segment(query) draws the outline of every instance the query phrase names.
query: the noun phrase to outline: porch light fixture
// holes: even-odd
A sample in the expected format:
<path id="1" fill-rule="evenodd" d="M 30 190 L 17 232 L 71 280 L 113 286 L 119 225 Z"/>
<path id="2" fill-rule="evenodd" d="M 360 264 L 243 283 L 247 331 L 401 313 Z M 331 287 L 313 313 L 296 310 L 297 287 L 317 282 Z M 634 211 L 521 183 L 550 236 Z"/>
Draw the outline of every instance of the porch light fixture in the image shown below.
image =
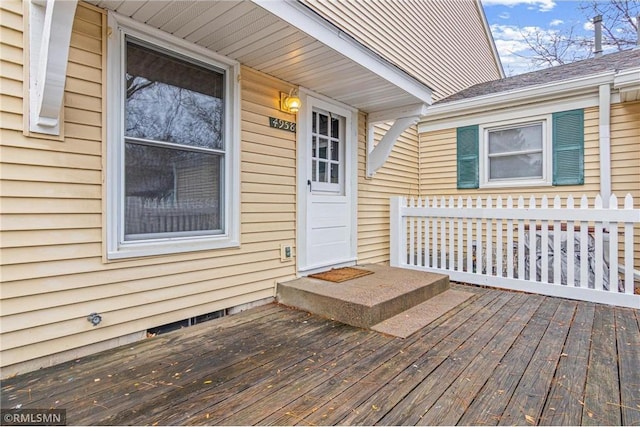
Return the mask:
<path id="1" fill-rule="evenodd" d="M 288 94 L 280 91 L 280 107 L 281 111 L 290 113 L 294 114 L 298 112 L 300 108 L 301 104 L 300 99 L 297 94 L 297 90 L 291 89 Z"/>

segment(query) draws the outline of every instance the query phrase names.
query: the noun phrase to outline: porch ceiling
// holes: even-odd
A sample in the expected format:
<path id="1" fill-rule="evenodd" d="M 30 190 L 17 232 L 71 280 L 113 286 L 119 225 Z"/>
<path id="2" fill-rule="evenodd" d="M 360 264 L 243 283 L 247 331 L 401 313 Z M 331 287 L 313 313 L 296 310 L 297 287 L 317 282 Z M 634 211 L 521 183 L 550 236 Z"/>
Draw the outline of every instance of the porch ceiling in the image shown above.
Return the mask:
<path id="1" fill-rule="evenodd" d="M 355 42 L 327 22 L 320 22 L 328 34 L 338 37 L 348 45 L 355 48 L 361 59 L 350 59 L 340 47 L 331 46 L 308 34 L 312 32 L 298 28 L 304 26 L 291 17 L 306 15 L 316 24 L 320 19 L 297 2 L 266 2 L 263 7 L 251 1 L 232 2 L 208 1 L 192 1 L 88 0 L 92 4 L 105 9 L 111 10 L 236 60 L 247 66 L 296 85 L 302 86 L 368 113 L 393 109 L 418 104 L 430 103 L 430 89 L 361 46 L 354 46 Z M 277 16 L 281 10 L 294 12 L 287 17 Z M 417 91 L 411 90 L 412 86 L 418 87 Z"/>

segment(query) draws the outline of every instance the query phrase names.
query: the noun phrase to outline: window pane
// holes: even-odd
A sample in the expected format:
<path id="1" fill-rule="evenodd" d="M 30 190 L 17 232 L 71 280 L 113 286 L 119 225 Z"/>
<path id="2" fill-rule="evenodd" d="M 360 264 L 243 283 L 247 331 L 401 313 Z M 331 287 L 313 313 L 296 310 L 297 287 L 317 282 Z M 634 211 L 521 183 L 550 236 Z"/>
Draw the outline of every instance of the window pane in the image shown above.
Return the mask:
<path id="1" fill-rule="evenodd" d="M 128 143 L 124 145 L 126 150 L 125 181 L 125 239 L 132 240 L 126 236 L 156 233 L 178 233 L 221 230 L 221 169 L 222 155 L 171 149 Z"/>
<path id="2" fill-rule="evenodd" d="M 489 132 L 489 154 L 508 153 L 518 151 L 542 149 L 542 123 L 538 123 L 530 125 L 515 128 L 492 131 Z"/>
<path id="3" fill-rule="evenodd" d="M 328 140 L 323 138 L 320 138 L 319 143 L 318 158 L 324 159 L 328 159 Z"/>
<path id="4" fill-rule="evenodd" d="M 318 182 L 328 182 L 327 177 L 327 170 L 326 172 L 327 167 L 327 163 L 322 161 L 319 162 L 319 167 Z"/>
<path id="5" fill-rule="evenodd" d="M 312 133 L 317 133 L 317 114 L 314 110 L 314 112 L 312 112 Z"/>
<path id="6" fill-rule="evenodd" d="M 526 178 L 542 178 L 543 165 L 542 164 L 542 153 L 527 154 L 489 158 L 490 179 Z"/>
<path id="7" fill-rule="evenodd" d="M 331 160 L 338 161 L 339 161 L 339 141 L 332 141 L 331 152 Z"/>
<path id="8" fill-rule="evenodd" d="M 339 138 L 339 126 L 340 120 L 337 118 L 333 118 L 332 116 L 331 121 L 331 129 L 332 127 L 331 136 L 334 138 Z"/>
<path id="9" fill-rule="evenodd" d="M 338 184 L 339 182 L 339 165 L 334 163 L 332 163 L 331 166 L 331 183 Z"/>
<path id="10" fill-rule="evenodd" d="M 184 61 L 133 43 L 127 43 L 126 95 L 125 108 L 125 136 L 148 139 L 213 149 L 224 149 L 223 130 L 224 103 L 223 99 L 224 77 L 223 73 Z"/>
<path id="11" fill-rule="evenodd" d="M 319 113 L 319 125 L 318 134 L 328 136 L 328 119 L 329 119 L 327 115 Z"/>
<path id="12" fill-rule="evenodd" d="M 313 182 L 317 182 L 317 162 L 318 161 L 314 160 L 312 162 L 312 180 Z"/>
<path id="13" fill-rule="evenodd" d="M 317 143 L 316 136 L 312 136 L 312 157 L 317 157 Z"/>

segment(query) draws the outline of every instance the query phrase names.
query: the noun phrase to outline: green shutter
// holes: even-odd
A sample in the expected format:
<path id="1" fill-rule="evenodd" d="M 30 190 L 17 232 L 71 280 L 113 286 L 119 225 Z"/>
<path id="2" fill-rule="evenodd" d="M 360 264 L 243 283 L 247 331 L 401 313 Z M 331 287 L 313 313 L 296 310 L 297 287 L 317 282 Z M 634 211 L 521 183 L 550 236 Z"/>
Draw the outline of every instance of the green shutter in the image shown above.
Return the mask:
<path id="1" fill-rule="evenodd" d="M 584 111 L 581 109 L 555 113 L 553 115 L 553 185 L 580 185 L 584 184 Z"/>
<path id="2" fill-rule="evenodd" d="M 465 127 L 457 128 L 457 189 L 472 189 L 479 188 L 479 127 L 475 125 Z"/>

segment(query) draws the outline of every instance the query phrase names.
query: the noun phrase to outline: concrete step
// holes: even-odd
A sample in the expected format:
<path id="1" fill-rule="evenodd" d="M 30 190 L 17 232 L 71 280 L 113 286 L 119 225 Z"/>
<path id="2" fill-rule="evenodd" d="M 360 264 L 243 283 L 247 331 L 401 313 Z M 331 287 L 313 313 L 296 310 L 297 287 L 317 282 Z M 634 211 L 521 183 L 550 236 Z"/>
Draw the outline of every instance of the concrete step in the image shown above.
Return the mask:
<path id="1" fill-rule="evenodd" d="M 277 289 L 277 300 L 282 304 L 300 309 L 358 327 L 369 328 L 413 307 L 449 289 L 450 285 L 448 276 L 444 275 L 397 268 L 375 264 L 358 266 L 358 268 L 373 271 L 373 274 L 339 283 L 332 282 L 306 277 L 278 284 Z"/>
<path id="2" fill-rule="evenodd" d="M 415 332 L 423 328 L 450 310 L 454 308 L 468 299 L 474 296 L 474 294 L 454 289 L 450 289 L 437 295 L 432 298 L 405 311 L 372 326 L 370 329 L 386 334 L 402 338 L 406 338 Z"/>

